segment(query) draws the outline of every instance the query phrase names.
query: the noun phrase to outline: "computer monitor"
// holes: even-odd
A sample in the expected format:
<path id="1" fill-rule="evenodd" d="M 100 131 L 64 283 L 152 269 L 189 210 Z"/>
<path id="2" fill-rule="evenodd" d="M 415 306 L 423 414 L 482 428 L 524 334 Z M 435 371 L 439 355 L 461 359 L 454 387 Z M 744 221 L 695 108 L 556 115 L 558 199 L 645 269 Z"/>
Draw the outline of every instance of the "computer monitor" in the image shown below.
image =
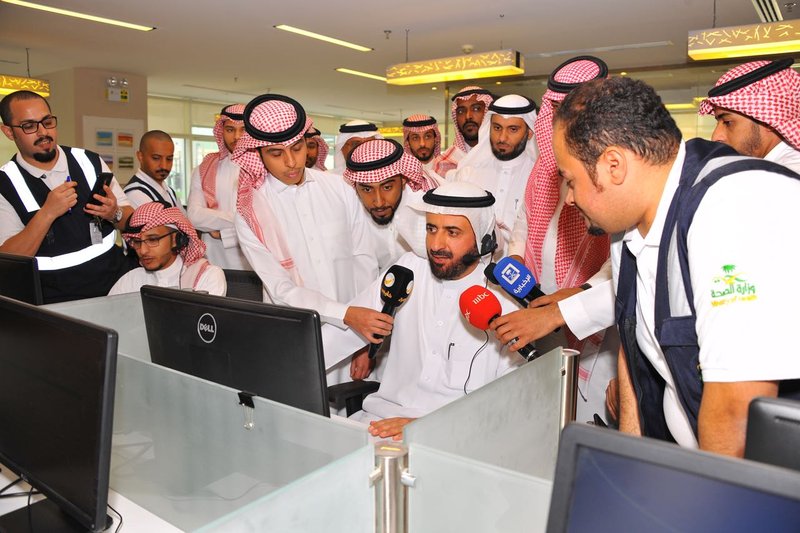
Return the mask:
<path id="1" fill-rule="evenodd" d="M 761 531 L 780 532 L 800 532 L 800 473 L 772 466 L 683 448 L 671 443 L 622 434 L 616 431 L 583 424 L 571 424 L 562 432 L 547 528 L 547 533 L 588 531 L 597 532 L 645 531 L 649 533 L 724 531 L 728 533 Z"/>
<path id="2" fill-rule="evenodd" d="M 320 318 L 316 311 L 267 304 L 173 289 L 146 286 L 140 289 L 151 359 L 154 363 L 265 398 L 329 417 Z"/>
<path id="3" fill-rule="evenodd" d="M 42 501 L 0 517 L 0 531 L 58 531 L 63 527 L 83 531 L 102 531 L 111 523 L 106 513 L 108 494 L 117 352 L 117 332 L 4 297 L 0 297 L 0 462 L 46 496 Z"/>
<path id="4" fill-rule="evenodd" d="M 41 305 L 43 301 L 42 291 L 36 257 L 21 256 L 0 252 L 0 295 L 36 305 Z"/>
<path id="5" fill-rule="evenodd" d="M 750 404 L 749 409 L 745 450 L 745 457 L 752 460 L 776 465 L 800 471 L 800 401 L 777 398 L 755 398 Z"/>

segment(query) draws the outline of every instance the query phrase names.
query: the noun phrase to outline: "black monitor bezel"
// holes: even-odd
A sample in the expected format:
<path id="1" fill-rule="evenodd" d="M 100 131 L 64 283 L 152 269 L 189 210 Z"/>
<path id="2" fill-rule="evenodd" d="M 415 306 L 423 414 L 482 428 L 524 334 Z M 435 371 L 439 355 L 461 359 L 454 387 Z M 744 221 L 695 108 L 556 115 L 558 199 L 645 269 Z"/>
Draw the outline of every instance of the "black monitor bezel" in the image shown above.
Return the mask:
<path id="1" fill-rule="evenodd" d="M 92 531 L 103 531 L 108 527 L 107 518 L 107 511 L 112 443 L 114 405 L 118 348 L 118 335 L 116 331 L 0 295 L 0 313 L 20 313 L 24 318 L 37 319 L 89 336 L 98 336 L 105 344 L 105 352 L 103 356 L 103 390 L 99 391 L 100 411 L 97 427 L 100 436 L 93 463 L 96 467 L 96 482 L 93 487 L 87 489 L 97 496 L 93 510 L 82 509 L 70 501 L 47 483 L 31 465 L 23 465 L 0 448 L 0 462 L 40 492 L 83 526 Z M 66 350 L 60 355 L 64 356 Z"/>
<path id="2" fill-rule="evenodd" d="M 314 310 L 269 304 L 261 302 L 225 297 L 183 290 L 145 285 L 140 291 L 145 318 L 145 325 L 148 332 L 148 344 L 150 344 L 149 334 L 150 328 L 147 324 L 147 307 L 146 300 L 165 300 L 171 303 L 182 303 L 220 309 L 226 311 L 237 311 L 253 314 L 267 316 L 277 314 L 297 319 L 310 319 L 320 326 L 314 330 L 317 332 L 315 342 L 317 346 L 317 365 L 320 370 L 319 381 L 320 386 L 319 411 L 305 410 L 326 417 L 330 417 L 330 408 L 327 396 L 327 382 L 321 330 L 321 320 L 318 312 Z M 177 368 L 167 365 L 161 365 L 190 375 L 196 375 L 186 369 Z M 258 391 L 248 390 L 247 392 L 269 399 Z M 242 389 L 233 385 L 223 384 L 232 388 Z M 205 376 L 195 376 L 213 382 Z M 153 364 L 160 364 L 154 360 Z"/>
<path id="3" fill-rule="evenodd" d="M 677 445 L 654 439 L 633 436 L 614 430 L 585 424 L 571 423 L 562 431 L 561 436 L 546 531 L 550 533 L 560 533 L 568 530 L 572 490 L 577 473 L 578 456 L 581 449 L 588 448 L 700 476 L 794 500 L 800 500 L 800 475 L 793 471 L 773 466 L 696 450 L 682 448 Z"/>
<path id="4" fill-rule="evenodd" d="M 35 305 L 41 305 L 44 303 L 38 264 L 36 257 L 26 256 L 0 252 L 0 275 L 5 270 L 4 265 L 13 268 L 17 267 L 24 271 L 24 275 L 30 278 L 29 283 L 26 283 L 33 293 L 30 298 L 22 298 L 15 297 L 19 294 L 14 290 L 13 295 L 0 292 L 0 295 L 6 296 Z"/>

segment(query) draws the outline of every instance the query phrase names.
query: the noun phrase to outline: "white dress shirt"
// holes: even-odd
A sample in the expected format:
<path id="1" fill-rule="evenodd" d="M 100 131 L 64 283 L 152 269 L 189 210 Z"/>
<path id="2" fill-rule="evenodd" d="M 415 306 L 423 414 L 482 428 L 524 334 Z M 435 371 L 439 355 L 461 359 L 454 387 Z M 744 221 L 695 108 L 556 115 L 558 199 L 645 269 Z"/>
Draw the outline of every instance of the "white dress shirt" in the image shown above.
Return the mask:
<path id="1" fill-rule="evenodd" d="M 44 176 L 44 182 L 50 190 L 54 189 L 64 183 L 69 173 L 67 158 L 61 146 L 57 146 L 58 155 L 55 166 L 49 170 L 42 170 L 26 162 L 18 152 L 16 156 L 16 161 L 22 168 L 34 176 L 40 177 Z M 9 238 L 21 232 L 25 227 L 12 206 L 4 197 L 0 194 L 0 246 Z M 110 185 L 111 189 L 117 200 L 118 206 L 131 206 L 130 202 L 115 178 L 113 178 Z M 101 172 L 111 172 L 105 162 L 101 159 Z M 76 206 L 75 208 L 83 209 L 83 206 Z"/>
<path id="2" fill-rule="evenodd" d="M 199 167 L 195 168 L 192 175 L 190 191 L 188 199 L 188 217 L 197 230 L 203 232 L 202 239 L 207 244 L 206 256 L 211 263 L 225 269 L 252 270 L 240 247 L 233 222 L 236 209 L 237 192 L 240 168 L 227 156 L 217 162 L 215 197 L 219 207 L 213 209 L 208 207 L 203 193 Z M 221 238 L 217 240 L 207 233 L 213 231 L 219 231 Z"/>
<path id="3" fill-rule="evenodd" d="M 210 295 L 226 296 L 226 283 L 223 271 L 218 267 L 211 264 L 207 266 L 195 285 L 194 280 L 181 282 L 181 278 L 189 267 L 185 270 L 182 258 L 179 255 L 171 265 L 163 269 L 155 271 L 148 271 L 142 267 L 131 270 L 119 279 L 109 292 L 109 295 L 114 295 L 139 291 L 143 285 L 153 285 L 161 287 L 170 287 L 200 291 L 207 291 Z M 194 287 L 189 284 L 194 283 Z"/>

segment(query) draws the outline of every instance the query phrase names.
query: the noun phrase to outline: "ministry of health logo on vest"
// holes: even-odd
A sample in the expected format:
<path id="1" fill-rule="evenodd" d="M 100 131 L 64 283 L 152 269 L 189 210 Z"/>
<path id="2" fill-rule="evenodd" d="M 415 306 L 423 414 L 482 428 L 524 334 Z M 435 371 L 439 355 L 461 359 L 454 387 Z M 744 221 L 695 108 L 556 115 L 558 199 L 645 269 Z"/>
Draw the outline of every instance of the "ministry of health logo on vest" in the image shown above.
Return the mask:
<path id="1" fill-rule="evenodd" d="M 714 276 L 712 280 L 711 301 L 713 307 L 730 304 L 737 302 L 752 301 L 757 299 L 757 295 L 756 286 L 746 280 L 741 272 L 737 272 L 735 265 L 728 264 L 721 267 L 723 274 L 719 276 Z"/>

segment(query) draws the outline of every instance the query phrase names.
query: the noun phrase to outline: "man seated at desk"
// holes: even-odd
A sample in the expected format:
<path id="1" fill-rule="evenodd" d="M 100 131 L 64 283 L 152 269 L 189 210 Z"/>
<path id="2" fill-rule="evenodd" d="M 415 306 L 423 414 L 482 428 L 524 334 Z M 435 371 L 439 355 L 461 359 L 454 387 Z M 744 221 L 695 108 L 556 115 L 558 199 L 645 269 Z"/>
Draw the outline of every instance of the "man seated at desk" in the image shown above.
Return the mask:
<path id="1" fill-rule="evenodd" d="M 151 202 L 139 206 L 131 216 L 127 226 L 123 230 L 123 236 L 128 244 L 137 252 L 141 267 L 128 272 L 111 288 L 109 295 L 119 294 L 138 291 L 143 285 L 154 285 L 164 287 L 175 287 L 207 292 L 213 295 L 226 296 L 226 283 L 224 273 L 222 269 L 209 263 L 204 257 L 206 245 L 198 236 L 195 229 L 179 208 L 160 202 Z"/>
<path id="2" fill-rule="evenodd" d="M 414 275 L 413 291 L 406 302 L 398 308 L 394 321 L 393 336 L 380 389 L 363 401 L 363 410 L 353 415 L 354 419 L 370 424 L 369 431 L 374 436 L 401 439 L 403 428 L 406 424 L 494 380 L 522 363 L 522 357 L 507 350 L 497 339 L 469 325 L 459 311 L 459 299 L 463 291 L 474 285 L 487 285 L 482 268 L 496 246 L 494 239 L 494 196 L 470 183 L 455 182 L 428 191 L 420 201 L 409 206 L 425 216 L 426 258 L 411 252 L 404 254 L 396 263 L 411 270 Z M 339 353 L 350 353 L 365 341 L 351 331 L 339 331 L 336 345 L 329 340 L 326 349 L 335 345 Z M 379 309 L 382 277 L 350 303 Z M 517 305 L 503 294 L 496 294 L 505 313 L 515 309 Z M 423 221 L 420 215 L 420 232 Z M 363 364 L 357 359 L 353 364 Z"/>

